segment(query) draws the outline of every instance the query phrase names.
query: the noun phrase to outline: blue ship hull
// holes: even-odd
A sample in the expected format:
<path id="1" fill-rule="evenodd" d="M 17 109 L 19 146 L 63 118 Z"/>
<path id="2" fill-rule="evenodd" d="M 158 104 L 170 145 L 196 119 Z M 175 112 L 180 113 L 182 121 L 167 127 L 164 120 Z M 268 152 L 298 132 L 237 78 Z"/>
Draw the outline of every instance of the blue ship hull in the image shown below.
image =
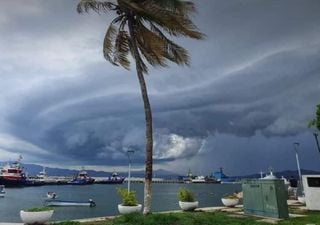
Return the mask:
<path id="1" fill-rule="evenodd" d="M 68 182 L 68 184 L 75 185 L 85 185 L 92 184 L 94 183 L 94 179 L 87 180 L 75 179 L 73 180 Z"/>

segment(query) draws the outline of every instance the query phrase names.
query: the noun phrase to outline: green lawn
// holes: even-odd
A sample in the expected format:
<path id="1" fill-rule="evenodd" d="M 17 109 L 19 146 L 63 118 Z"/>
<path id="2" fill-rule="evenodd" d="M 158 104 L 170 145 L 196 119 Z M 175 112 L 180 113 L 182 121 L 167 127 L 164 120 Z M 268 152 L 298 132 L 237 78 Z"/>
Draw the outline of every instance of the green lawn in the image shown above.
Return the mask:
<path id="1" fill-rule="evenodd" d="M 259 225 L 268 224 L 258 221 L 261 219 L 258 218 L 243 216 L 239 219 L 239 215 L 221 212 L 185 212 L 183 213 L 153 214 L 146 216 L 139 214 L 134 214 L 122 216 L 116 218 L 111 220 L 111 219 L 101 222 L 81 223 L 73 222 L 69 222 L 59 223 L 59 225 L 75 225 L 79 224 L 88 225 Z M 283 220 L 278 222 L 279 225 L 320 225 L 320 212 L 304 212 L 308 217 L 292 218 L 287 220 Z"/>

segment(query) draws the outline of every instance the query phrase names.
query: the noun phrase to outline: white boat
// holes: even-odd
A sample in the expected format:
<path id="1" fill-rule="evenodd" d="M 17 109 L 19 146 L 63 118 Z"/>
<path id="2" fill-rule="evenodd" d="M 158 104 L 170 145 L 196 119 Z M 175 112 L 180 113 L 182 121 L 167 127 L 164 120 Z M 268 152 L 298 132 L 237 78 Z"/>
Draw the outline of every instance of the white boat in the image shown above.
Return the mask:
<path id="1" fill-rule="evenodd" d="M 5 191 L 5 186 L 4 185 L 0 185 L 0 197 L 4 197 L 6 192 Z"/>
<path id="2" fill-rule="evenodd" d="M 90 199 L 87 201 L 71 201 L 59 200 L 53 199 L 51 200 L 46 200 L 45 202 L 46 206 L 85 206 L 94 207 L 96 206 L 95 202 L 91 199 Z"/>
<path id="3" fill-rule="evenodd" d="M 205 176 L 197 176 L 190 181 L 193 183 L 206 183 L 206 181 Z"/>
<path id="4" fill-rule="evenodd" d="M 47 198 L 50 199 L 56 199 L 57 197 L 56 193 L 54 192 L 47 192 Z"/>
<path id="5" fill-rule="evenodd" d="M 43 167 L 43 170 L 38 173 L 35 179 L 46 184 L 55 184 L 57 183 L 57 179 L 53 178 L 54 177 L 49 177 L 46 171 L 46 169 L 47 168 Z"/>

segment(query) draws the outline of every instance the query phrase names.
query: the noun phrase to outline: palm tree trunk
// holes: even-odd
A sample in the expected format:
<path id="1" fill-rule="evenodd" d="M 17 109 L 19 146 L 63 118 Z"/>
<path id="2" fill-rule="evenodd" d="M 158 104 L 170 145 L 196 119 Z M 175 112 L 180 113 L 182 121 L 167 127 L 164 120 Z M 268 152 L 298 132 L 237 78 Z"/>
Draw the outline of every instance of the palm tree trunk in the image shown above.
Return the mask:
<path id="1" fill-rule="evenodd" d="M 137 45 L 135 40 L 135 32 L 133 32 L 134 27 L 133 26 L 132 20 L 129 19 L 129 30 L 131 38 L 132 50 L 136 63 L 136 69 L 137 75 L 139 82 L 142 96 L 144 105 L 145 116 L 146 126 L 146 144 L 145 148 L 146 152 L 145 159 L 145 174 L 144 197 L 144 207 L 143 214 L 149 214 L 151 211 L 152 182 L 153 162 L 153 138 L 152 117 L 152 113 L 150 104 L 148 96 L 147 89 L 142 71 L 138 64 L 137 60 L 141 59 L 139 53 Z"/>

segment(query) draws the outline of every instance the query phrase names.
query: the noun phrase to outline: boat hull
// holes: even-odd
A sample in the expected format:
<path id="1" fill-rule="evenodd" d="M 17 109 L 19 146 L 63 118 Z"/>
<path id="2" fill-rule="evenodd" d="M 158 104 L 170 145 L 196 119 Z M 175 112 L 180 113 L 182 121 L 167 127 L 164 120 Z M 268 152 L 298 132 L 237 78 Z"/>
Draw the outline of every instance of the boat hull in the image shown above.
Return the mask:
<path id="1" fill-rule="evenodd" d="M 69 181 L 68 184 L 75 185 L 89 185 L 94 183 L 94 180 L 71 180 L 73 181 Z"/>
<path id="2" fill-rule="evenodd" d="M 7 187 L 23 187 L 25 185 L 26 181 L 25 179 L 12 179 L 8 178 L 0 177 L 0 185 L 5 185 Z"/>
<path id="3" fill-rule="evenodd" d="M 71 201 L 55 200 L 47 200 L 46 203 L 47 206 L 83 206 L 94 207 L 95 205 L 96 204 L 92 201 L 83 202 L 75 201 Z"/>
<path id="4" fill-rule="evenodd" d="M 122 184 L 124 182 L 125 178 L 120 178 L 122 179 L 113 180 L 111 179 L 107 180 L 109 179 L 105 180 L 102 180 L 96 181 L 96 183 L 101 184 Z"/>

